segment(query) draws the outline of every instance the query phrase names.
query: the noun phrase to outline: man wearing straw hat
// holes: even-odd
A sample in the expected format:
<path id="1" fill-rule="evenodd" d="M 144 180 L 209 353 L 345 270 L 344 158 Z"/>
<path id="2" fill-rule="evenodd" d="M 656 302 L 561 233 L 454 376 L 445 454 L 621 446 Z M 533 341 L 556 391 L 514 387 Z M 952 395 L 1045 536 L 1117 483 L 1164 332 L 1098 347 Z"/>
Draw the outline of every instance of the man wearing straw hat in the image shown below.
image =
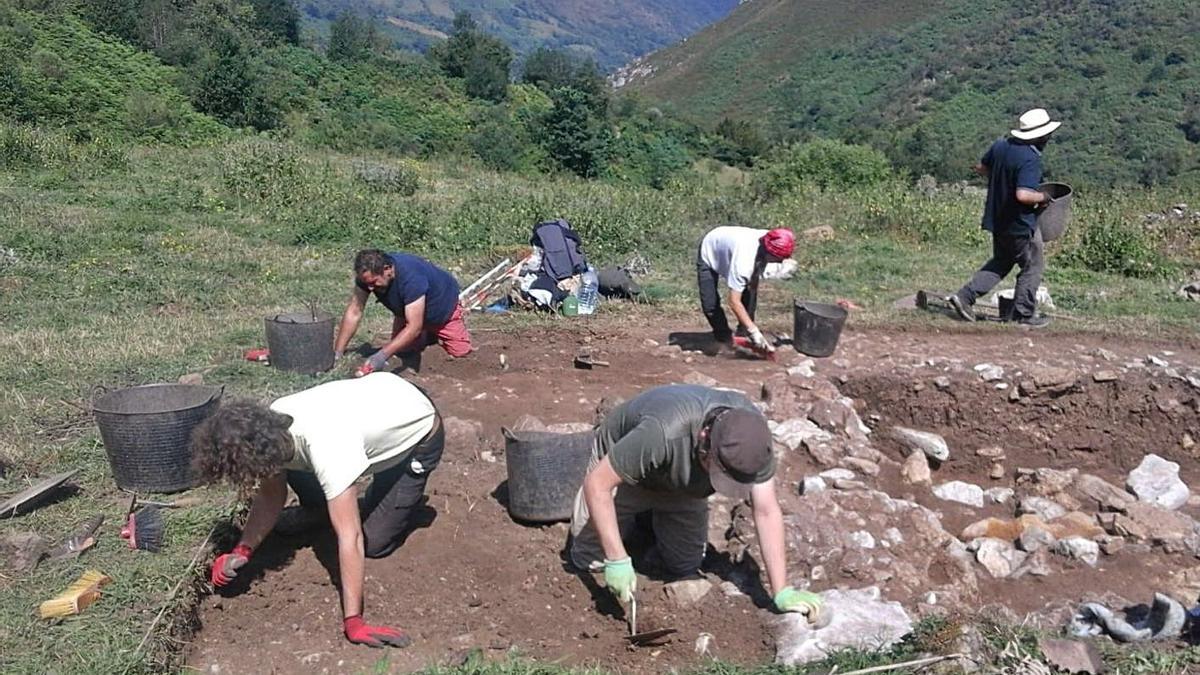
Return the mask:
<path id="1" fill-rule="evenodd" d="M 1003 317 L 1025 327 L 1038 328 L 1048 325 L 1049 318 L 1036 313 L 1036 294 L 1044 271 L 1043 240 L 1036 223 L 1038 212 L 1051 202 L 1051 196 L 1039 189 L 1042 179 L 1042 152 L 1051 135 L 1062 123 L 1052 120 L 1046 110 L 1035 107 L 1019 117 L 1019 128 L 1011 130 L 1010 136 L 995 141 L 974 169 L 988 180 L 988 190 L 981 226 L 992 233 L 993 251 L 991 259 L 956 293 L 945 299 L 964 321 L 976 320 L 972 308 L 978 298 L 989 292 L 1016 266 L 1021 269 L 1017 277 L 1012 317 Z"/>

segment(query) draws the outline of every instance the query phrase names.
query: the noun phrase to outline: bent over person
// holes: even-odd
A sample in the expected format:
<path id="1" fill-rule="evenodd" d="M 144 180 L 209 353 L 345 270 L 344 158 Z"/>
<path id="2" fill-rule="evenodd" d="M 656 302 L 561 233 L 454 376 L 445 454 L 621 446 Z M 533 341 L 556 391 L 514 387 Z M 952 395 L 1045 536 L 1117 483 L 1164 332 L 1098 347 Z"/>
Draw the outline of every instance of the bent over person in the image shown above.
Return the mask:
<path id="1" fill-rule="evenodd" d="M 421 352 L 431 340 L 436 340 L 449 355 L 458 358 L 471 353 L 472 346 L 458 298 L 459 285 L 452 275 L 421 257 L 404 253 L 385 253 L 375 248 L 359 251 L 354 260 L 355 286 L 340 323 L 334 346 L 335 358 L 340 358 L 358 326 L 369 294 L 374 294 L 378 302 L 388 308 L 394 315 L 390 341 L 368 359 L 358 373 L 363 374 L 382 369 L 391 355 Z"/>
<path id="2" fill-rule="evenodd" d="M 738 335 L 746 335 L 757 349 L 774 352 L 774 346 L 768 342 L 754 321 L 757 302 L 758 285 L 766 264 L 781 262 L 791 256 L 794 250 L 794 235 L 791 230 L 781 228 L 765 230 L 736 226 L 721 226 L 710 230 L 701 241 L 696 261 L 698 286 L 702 310 L 711 327 L 714 339 L 727 344 L 734 337 L 721 304 L 718 289 L 719 280 L 724 279 L 729 289 L 728 302 L 738 322 Z"/>
<path id="3" fill-rule="evenodd" d="M 278 521 L 290 485 L 301 501 L 300 517 L 314 523 L 327 517 L 336 535 L 345 633 L 350 642 L 375 646 L 406 646 L 411 641 L 401 629 L 364 623 L 364 557 L 379 558 L 392 553 L 414 527 L 414 514 L 420 506 L 428 476 L 440 463 L 445 438 L 438 410 L 419 388 L 390 373 L 376 373 L 354 380 L 332 381 L 277 400 L 268 407 L 248 402 L 225 404 L 197 427 L 191 445 L 198 474 L 208 481 L 228 481 L 246 489 L 257 488 L 240 541 L 231 552 L 218 556 L 212 565 L 211 582 L 219 587 L 230 583 Z M 356 482 L 366 474 L 374 477 L 361 502 Z"/>
<path id="4" fill-rule="evenodd" d="M 973 306 L 978 298 L 989 292 L 1017 265 L 1020 269 L 1016 282 L 1012 316 L 1000 318 L 1036 329 L 1048 325 L 1049 318 L 1036 313 L 1036 295 L 1045 267 L 1043 255 L 1044 243 L 1037 222 L 1038 212 L 1050 203 L 1051 197 L 1040 189 L 1043 176 L 1042 153 L 1051 135 L 1062 123 L 1052 120 L 1044 109 L 1038 108 L 1024 113 L 1018 120 L 1019 128 L 1011 130 L 1011 137 L 1001 138 L 991 145 L 974 169 L 988 180 L 988 188 L 981 226 L 992 234 L 992 256 L 958 292 L 945 298 L 959 317 L 966 321 L 975 321 Z"/>
<path id="5" fill-rule="evenodd" d="M 750 499 L 753 518 L 775 607 L 780 611 L 804 613 L 810 622 L 819 623 L 822 603 L 818 595 L 796 589 L 787 583 L 783 520 L 773 481 L 776 466 L 771 447 L 771 434 L 764 416 L 741 394 L 694 385 L 669 385 L 650 389 L 614 409 L 596 428 L 591 465 L 575 501 L 568 555 L 573 565 L 581 570 L 603 571 L 607 587 L 622 603 L 630 601 L 636 589 L 637 576 L 623 540 L 632 533 L 638 513 L 649 512 L 661 559 L 668 575 L 677 578 L 698 574 L 704 557 L 708 533 L 708 497 L 715 491 L 737 500 Z"/>

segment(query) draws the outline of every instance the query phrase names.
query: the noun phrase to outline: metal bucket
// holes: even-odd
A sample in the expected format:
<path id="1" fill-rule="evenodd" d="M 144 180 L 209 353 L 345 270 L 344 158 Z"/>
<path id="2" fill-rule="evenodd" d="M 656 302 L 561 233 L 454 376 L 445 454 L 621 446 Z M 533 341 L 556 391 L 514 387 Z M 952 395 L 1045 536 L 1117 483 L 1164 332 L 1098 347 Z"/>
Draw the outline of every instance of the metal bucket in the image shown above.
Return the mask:
<path id="1" fill-rule="evenodd" d="M 279 369 L 310 374 L 326 371 L 333 367 L 334 357 L 333 349 L 334 329 L 333 317 L 321 312 L 311 311 L 273 315 L 265 319 L 266 335 L 271 365 Z"/>
<path id="2" fill-rule="evenodd" d="M 1038 214 L 1036 222 L 1037 226 L 1041 231 L 1043 241 L 1048 242 L 1056 240 L 1062 235 L 1071 219 L 1071 207 L 1073 191 L 1070 186 L 1062 183 L 1049 182 L 1039 185 L 1040 189 L 1051 197 L 1052 201 Z"/>
<path id="3" fill-rule="evenodd" d="M 175 384 L 151 384 L 104 393 L 93 401 L 93 410 L 117 486 L 125 490 L 159 492 L 175 492 L 193 487 L 190 444 L 192 430 L 219 406 L 222 389 L 208 386 Z"/>
<path id="4" fill-rule="evenodd" d="M 794 323 L 793 346 L 798 351 L 812 357 L 826 357 L 832 354 L 835 350 L 848 314 L 847 310 L 837 305 L 796 300 L 794 307 Z"/>
<path id="5" fill-rule="evenodd" d="M 502 428 L 506 444 L 506 463 L 508 478 L 509 511 L 514 519 L 533 522 L 549 522 L 570 520 L 575 497 L 582 484 L 591 455 L 593 431 L 568 434 L 534 431 L 514 431 Z"/>

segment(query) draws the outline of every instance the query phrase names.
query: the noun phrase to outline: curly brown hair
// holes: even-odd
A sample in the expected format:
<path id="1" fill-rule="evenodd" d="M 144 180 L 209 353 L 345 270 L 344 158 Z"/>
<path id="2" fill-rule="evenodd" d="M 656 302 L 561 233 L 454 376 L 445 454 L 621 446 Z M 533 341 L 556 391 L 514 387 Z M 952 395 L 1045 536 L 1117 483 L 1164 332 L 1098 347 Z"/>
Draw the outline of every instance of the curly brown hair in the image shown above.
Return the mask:
<path id="1" fill-rule="evenodd" d="M 260 480 L 277 472 L 294 455 L 294 442 L 288 430 L 292 423 L 290 416 L 275 412 L 263 405 L 250 401 L 234 401 L 223 405 L 194 429 L 191 441 L 193 468 L 200 479 L 206 482 L 228 482 L 245 487 L 251 486 Z"/>

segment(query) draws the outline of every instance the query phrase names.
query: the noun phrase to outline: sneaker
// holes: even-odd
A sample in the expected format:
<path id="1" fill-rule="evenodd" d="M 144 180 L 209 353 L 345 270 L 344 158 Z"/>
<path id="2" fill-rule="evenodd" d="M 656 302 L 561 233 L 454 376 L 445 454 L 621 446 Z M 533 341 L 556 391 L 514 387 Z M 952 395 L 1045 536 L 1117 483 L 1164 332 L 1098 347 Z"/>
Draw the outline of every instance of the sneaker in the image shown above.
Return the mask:
<path id="1" fill-rule="evenodd" d="M 1022 327 L 1035 329 L 1038 328 L 1043 328 L 1047 326 L 1051 323 L 1051 319 L 1047 316 L 1038 314 L 1032 316 L 1020 318 L 1016 320 L 1017 324 Z"/>
<path id="2" fill-rule="evenodd" d="M 974 322 L 976 318 L 972 310 L 957 294 L 948 296 L 945 300 L 954 310 L 961 320 L 969 322 Z"/>

